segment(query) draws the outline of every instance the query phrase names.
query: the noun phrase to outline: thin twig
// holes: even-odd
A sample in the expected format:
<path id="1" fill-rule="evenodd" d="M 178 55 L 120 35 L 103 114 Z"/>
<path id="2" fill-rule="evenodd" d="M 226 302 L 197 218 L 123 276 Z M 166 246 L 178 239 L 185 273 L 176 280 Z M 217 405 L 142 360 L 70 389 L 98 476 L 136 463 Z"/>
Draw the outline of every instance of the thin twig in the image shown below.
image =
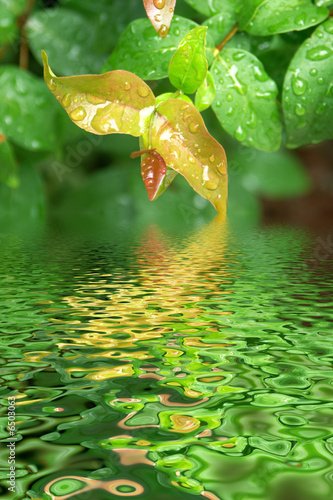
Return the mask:
<path id="1" fill-rule="evenodd" d="M 236 24 L 228 34 L 216 48 L 216 49 L 220 52 L 223 48 L 230 40 L 236 33 L 238 30 L 238 24 Z"/>
<path id="2" fill-rule="evenodd" d="M 20 44 L 19 65 L 20 69 L 27 70 L 29 63 L 29 49 L 26 31 L 25 26 L 30 14 L 34 7 L 36 0 L 27 0 L 27 4 L 24 13 L 20 17 L 17 22 L 19 27 L 21 31 Z"/>

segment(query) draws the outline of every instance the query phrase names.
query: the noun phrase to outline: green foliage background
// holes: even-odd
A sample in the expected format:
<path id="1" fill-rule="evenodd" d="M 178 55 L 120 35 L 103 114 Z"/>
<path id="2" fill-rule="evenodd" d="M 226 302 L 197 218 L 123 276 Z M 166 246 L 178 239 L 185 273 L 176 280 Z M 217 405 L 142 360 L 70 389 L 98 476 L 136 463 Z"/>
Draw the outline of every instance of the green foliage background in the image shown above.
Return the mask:
<path id="1" fill-rule="evenodd" d="M 241 219 L 246 224 L 256 222 L 260 216 L 260 198 L 281 199 L 303 195 L 311 189 L 311 182 L 296 154 L 286 150 L 284 145 L 291 149 L 329 139 L 333 137 L 333 23 L 329 10 L 333 3 L 325 0 L 279 1 L 248 0 L 241 2 L 226 0 L 178 0 L 170 30 L 166 38 L 160 38 L 148 20 L 141 0 L 121 0 L 65 0 L 53 1 L 5 0 L 0 5 L 0 132 L 5 139 L 0 145 L 0 218 L 20 212 L 29 217 L 44 217 L 48 206 L 64 213 L 99 211 L 106 216 L 116 213 L 119 219 L 136 216 L 145 219 L 164 218 L 167 210 L 170 222 L 181 214 L 185 221 L 195 218 L 201 220 L 214 214 L 214 209 L 178 176 L 165 194 L 152 204 L 147 199 L 140 175 L 139 160 L 129 160 L 129 154 L 137 148 L 137 139 L 121 135 L 103 137 L 93 136 L 77 128 L 68 118 L 49 91 L 42 78 L 41 49 L 48 53 L 53 70 L 60 76 L 126 69 L 146 80 L 156 95 L 175 90 L 167 79 L 169 64 L 182 37 L 191 29 L 201 24 L 208 26 L 206 55 L 210 68 L 208 75 L 209 93 L 215 85 L 216 93 L 213 104 L 202 113 L 208 130 L 226 149 L 229 169 L 229 217 Z M 239 30 L 219 53 L 216 48 L 225 38 L 237 22 Z M 193 99 L 200 110 L 206 90 L 201 88 Z"/>

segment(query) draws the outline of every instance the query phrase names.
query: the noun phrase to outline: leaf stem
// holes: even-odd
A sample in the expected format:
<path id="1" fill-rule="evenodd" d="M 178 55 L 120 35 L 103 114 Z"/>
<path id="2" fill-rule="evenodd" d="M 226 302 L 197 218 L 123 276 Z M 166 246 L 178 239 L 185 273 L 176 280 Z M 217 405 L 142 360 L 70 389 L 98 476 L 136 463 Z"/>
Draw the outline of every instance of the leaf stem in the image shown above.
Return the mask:
<path id="1" fill-rule="evenodd" d="M 238 30 L 238 25 L 236 22 L 236 24 L 232 29 L 222 41 L 216 48 L 216 49 L 219 53 L 224 47 L 236 33 Z"/>

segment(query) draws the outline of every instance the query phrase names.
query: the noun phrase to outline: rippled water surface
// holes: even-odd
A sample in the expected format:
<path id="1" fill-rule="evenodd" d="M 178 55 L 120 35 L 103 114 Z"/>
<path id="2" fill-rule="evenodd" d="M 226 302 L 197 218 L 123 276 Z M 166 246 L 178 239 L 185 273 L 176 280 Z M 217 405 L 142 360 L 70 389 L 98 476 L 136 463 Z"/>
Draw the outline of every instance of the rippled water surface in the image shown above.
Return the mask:
<path id="1" fill-rule="evenodd" d="M 325 500 L 331 498 L 333 482 L 332 341 L 332 267 L 323 248 L 319 252 L 316 237 L 291 228 L 264 228 L 239 232 L 226 223 L 212 222 L 194 229 L 167 231 L 156 225 L 123 228 L 116 231 L 69 230 L 58 225 L 47 227 L 28 236 L 4 231 L 0 242 L 1 302 L 1 432 L 0 473 L 3 498 L 13 499 L 94 500 L 133 497 L 149 500 L 189 500 L 199 495 L 211 500 Z M 7 407 L 9 394 L 16 397 L 16 479 L 15 494 L 8 491 L 8 446 Z"/>

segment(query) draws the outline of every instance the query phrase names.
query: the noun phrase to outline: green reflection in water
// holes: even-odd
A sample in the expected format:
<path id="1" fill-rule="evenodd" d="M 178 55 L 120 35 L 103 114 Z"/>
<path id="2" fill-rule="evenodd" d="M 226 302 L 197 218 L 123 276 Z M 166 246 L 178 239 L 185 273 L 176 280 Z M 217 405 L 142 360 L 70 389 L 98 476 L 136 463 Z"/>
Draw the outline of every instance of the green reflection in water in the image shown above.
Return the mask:
<path id="1" fill-rule="evenodd" d="M 4 445 L 8 442 L 7 413 L 8 395 L 16 395 L 16 494 L 7 494 L 8 451 L 5 445 L 0 454 L 0 475 L 4 498 L 105 499 L 126 496 L 160 500 L 187 499 L 200 495 L 211 500 L 313 500 L 329 498 L 332 490 L 332 326 L 332 267 L 325 261 L 314 271 L 303 263 L 314 254 L 310 238 L 295 229 L 277 228 L 237 233 L 225 223 L 216 221 L 179 237 L 151 225 L 128 239 L 128 231 L 85 238 L 48 228 L 46 233 L 36 234 L 34 241 L 9 235 L 1 250 L 1 390 L 2 406 L 0 436 Z"/>

